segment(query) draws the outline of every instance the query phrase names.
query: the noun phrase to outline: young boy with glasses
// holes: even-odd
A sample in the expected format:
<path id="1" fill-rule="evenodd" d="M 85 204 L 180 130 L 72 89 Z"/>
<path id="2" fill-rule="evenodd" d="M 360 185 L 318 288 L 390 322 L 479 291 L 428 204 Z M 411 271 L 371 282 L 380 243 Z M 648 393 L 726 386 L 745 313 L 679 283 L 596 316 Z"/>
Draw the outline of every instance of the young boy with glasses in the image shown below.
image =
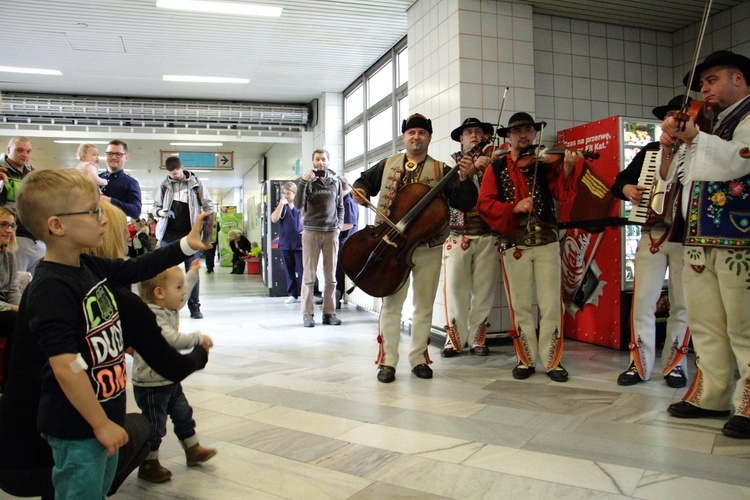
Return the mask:
<path id="1" fill-rule="evenodd" d="M 52 474 L 56 495 L 62 498 L 103 498 L 109 490 L 117 465 L 117 450 L 128 442 L 127 434 L 123 428 L 126 405 L 126 375 L 123 338 L 118 307 L 111 288 L 149 279 L 161 271 L 180 263 L 186 256 L 208 247 L 201 242 L 202 217 L 189 234 L 179 242 L 137 259 L 122 261 L 81 254 L 82 248 L 101 246 L 108 218 L 102 214 L 98 189 L 85 175 L 76 170 L 45 170 L 33 172 L 26 177 L 18 193 L 19 215 L 33 235 L 46 243 L 46 254 L 26 292 L 25 305 L 19 313 L 19 328 L 27 330 L 37 343 L 47 360 L 41 372 L 42 385 L 37 426 L 50 445 L 55 463 Z"/>

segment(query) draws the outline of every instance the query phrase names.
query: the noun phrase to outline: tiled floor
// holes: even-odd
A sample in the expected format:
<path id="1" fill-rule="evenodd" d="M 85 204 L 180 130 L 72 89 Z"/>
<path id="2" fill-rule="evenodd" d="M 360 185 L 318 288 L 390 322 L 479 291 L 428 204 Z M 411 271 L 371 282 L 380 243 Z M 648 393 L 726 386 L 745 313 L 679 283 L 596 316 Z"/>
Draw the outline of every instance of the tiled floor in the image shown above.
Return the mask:
<path id="1" fill-rule="evenodd" d="M 553 498 L 750 499 L 750 442 L 725 438 L 720 432 L 724 419 L 682 420 L 670 418 L 664 409 L 683 393 L 657 380 L 631 387 L 618 387 L 614 380 L 628 366 L 627 354 L 572 341 L 568 342 L 563 360 L 572 377 L 567 384 L 556 384 L 539 372 L 526 381 L 513 380 L 510 372 L 515 363 L 511 346 L 493 347 L 490 357 L 462 356 L 442 360 L 436 347 L 430 348 L 435 376 L 432 380 L 416 379 L 405 364 L 409 337 L 402 336 L 402 358 L 394 384 L 377 383 L 375 365 L 377 316 L 345 305 L 340 312 L 342 327 L 317 325 L 314 329 L 303 328 L 298 304 L 284 305 L 284 298 L 269 298 L 256 277 L 229 275 L 226 268 L 201 280 L 204 320 L 191 320 L 183 310 L 182 331 L 203 331 L 215 341 L 208 367 L 183 383 L 194 411 L 202 444 L 218 448 L 219 454 L 204 466 L 188 468 L 175 437 L 170 434 L 161 448 L 162 463 L 173 471 L 173 480 L 161 485 L 148 484 L 132 475 L 119 491 L 118 498 L 189 498 L 212 499 L 259 498 L 457 498 Z"/>

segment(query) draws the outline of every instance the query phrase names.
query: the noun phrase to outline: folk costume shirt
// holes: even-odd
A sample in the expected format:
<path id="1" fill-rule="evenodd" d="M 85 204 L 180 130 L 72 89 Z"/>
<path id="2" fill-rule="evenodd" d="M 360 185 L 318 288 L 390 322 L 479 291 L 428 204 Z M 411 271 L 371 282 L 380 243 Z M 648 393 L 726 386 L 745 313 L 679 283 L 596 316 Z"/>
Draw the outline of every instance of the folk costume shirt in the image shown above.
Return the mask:
<path id="1" fill-rule="evenodd" d="M 530 196 L 530 192 L 533 181 L 533 168 L 528 169 L 525 173 L 518 167 L 518 163 L 507 155 L 493 163 L 491 168 L 486 169 L 477 204 L 477 209 L 484 220 L 503 236 L 512 236 L 518 227 L 518 218 L 512 211 L 519 201 Z M 561 167 L 551 168 L 541 165 L 533 198 L 535 214 L 544 222 L 556 225 L 557 217 L 554 200 L 562 202 L 570 201 L 576 194 L 575 176 L 571 173 L 566 180 Z"/>

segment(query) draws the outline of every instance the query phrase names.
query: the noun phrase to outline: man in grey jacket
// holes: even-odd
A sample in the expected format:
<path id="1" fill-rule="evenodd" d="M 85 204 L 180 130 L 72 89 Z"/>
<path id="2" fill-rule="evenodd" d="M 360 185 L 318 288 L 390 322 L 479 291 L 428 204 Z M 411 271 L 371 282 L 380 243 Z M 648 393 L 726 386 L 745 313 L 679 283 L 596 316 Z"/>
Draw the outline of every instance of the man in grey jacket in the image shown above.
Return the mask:
<path id="1" fill-rule="evenodd" d="M 301 312 L 303 316 L 303 326 L 308 327 L 315 327 L 314 314 L 313 293 L 319 257 L 322 251 L 325 282 L 323 289 L 323 324 L 340 325 L 341 321 L 335 314 L 336 269 L 338 254 L 338 236 L 343 226 L 344 216 L 344 209 L 342 191 L 342 182 L 333 170 L 328 169 L 330 158 L 328 151 L 324 149 L 316 149 L 312 155 L 313 168 L 302 175 L 294 201 L 295 206 L 302 212 L 303 280 L 301 298 Z"/>
<path id="2" fill-rule="evenodd" d="M 155 193 L 152 212 L 158 219 L 155 236 L 162 246 L 179 239 L 188 234 L 202 211 L 211 213 L 215 211 L 214 205 L 206 189 L 194 173 L 184 169 L 179 158 L 171 155 L 165 162 L 167 176 Z M 191 318 L 202 319 L 203 315 L 200 310 L 199 293 L 198 283 L 193 289 L 188 304 Z M 185 260 L 185 270 L 188 271 L 193 260 L 200 258 L 200 252 Z"/>

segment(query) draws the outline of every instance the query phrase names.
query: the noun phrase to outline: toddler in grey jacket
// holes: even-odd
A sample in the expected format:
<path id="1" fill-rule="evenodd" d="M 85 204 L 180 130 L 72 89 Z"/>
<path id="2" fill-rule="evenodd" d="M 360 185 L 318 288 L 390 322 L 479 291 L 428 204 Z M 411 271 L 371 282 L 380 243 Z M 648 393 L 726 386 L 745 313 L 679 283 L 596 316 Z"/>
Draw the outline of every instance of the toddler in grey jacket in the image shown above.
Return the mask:
<path id="1" fill-rule="evenodd" d="M 136 351 L 134 355 L 132 379 L 135 399 L 144 416 L 151 422 L 154 433 L 150 441 L 151 451 L 139 468 L 138 478 L 155 483 L 163 482 L 171 478 L 171 472 L 159 463 L 158 452 L 162 439 L 166 434 L 167 415 L 171 418 L 175 432 L 185 451 L 187 466 L 197 465 L 210 459 L 217 453 L 217 449 L 205 448 L 200 445 L 196 434 L 193 411 L 186 398 L 180 383 L 173 382 L 163 377 L 146 364 Z M 164 337 L 171 346 L 178 350 L 187 349 L 201 345 L 208 351 L 213 345 L 211 338 L 200 333 L 184 334 L 179 333 L 179 310 L 184 307 L 192 289 L 198 281 L 198 271 L 200 267 L 200 260 L 195 260 L 187 275 L 178 267 L 170 268 L 151 279 L 140 283 L 139 290 L 141 296 L 155 315 Z"/>

